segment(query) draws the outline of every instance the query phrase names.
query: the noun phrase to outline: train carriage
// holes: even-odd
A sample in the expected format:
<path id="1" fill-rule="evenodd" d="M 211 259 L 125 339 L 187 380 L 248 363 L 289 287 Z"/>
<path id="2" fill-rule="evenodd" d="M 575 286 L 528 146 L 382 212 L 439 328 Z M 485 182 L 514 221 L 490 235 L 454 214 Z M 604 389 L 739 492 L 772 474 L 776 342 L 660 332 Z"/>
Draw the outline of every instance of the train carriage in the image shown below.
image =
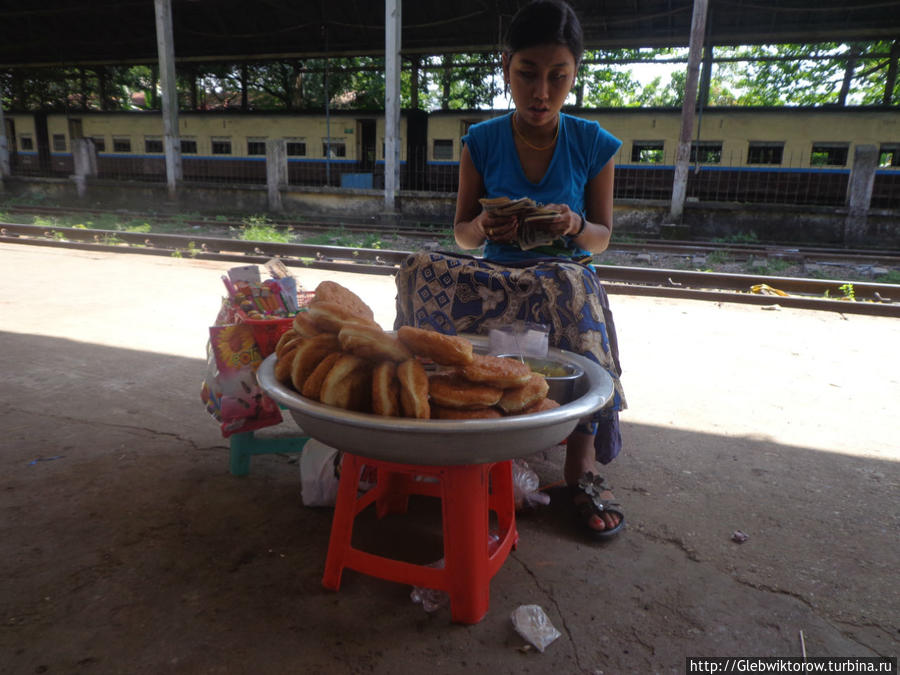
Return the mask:
<path id="1" fill-rule="evenodd" d="M 895 107 L 830 107 L 716 108 L 705 109 L 696 116 L 687 197 L 694 200 L 843 206 L 857 146 L 875 145 L 879 155 L 872 196 L 872 208 L 900 209 L 900 115 Z M 383 185 L 385 129 L 383 111 L 279 112 L 243 112 L 235 111 L 180 112 L 179 129 L 184 180 L 265 184 L 266 141 L 284 138 L 290 184 L 380 189 Z M 159 112 L 74 112 L 64 113 L 7 113 L 11 167 L 14 174 L 67 176 L 73 172 L 72 139 L 89 137 L 95 145 L 99 177 L 162 181 L 165 177 L 162 120 Z M 616 158 L 616 198 L 667 201 L 671 193 L 681 116 L 680 110 L 668 108 L 573 109 L 571 113 L 595 120 L 624 142 Z M 400 129 L 400 169 L 402 189 L 450 193 L 457 191 L 461 140 L 471 125 L 508 111 L 504 110 L 455 110 L 451 111 L 403 111 Z"/>

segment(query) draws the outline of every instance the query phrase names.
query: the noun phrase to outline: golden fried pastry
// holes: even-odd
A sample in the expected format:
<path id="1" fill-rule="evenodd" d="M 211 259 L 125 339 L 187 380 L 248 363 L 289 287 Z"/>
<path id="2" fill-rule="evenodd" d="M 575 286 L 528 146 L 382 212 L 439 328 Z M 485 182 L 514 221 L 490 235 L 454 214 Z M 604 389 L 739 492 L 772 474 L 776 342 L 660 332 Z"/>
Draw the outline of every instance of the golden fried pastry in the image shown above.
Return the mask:
<path id="1" fill-rule="evenodd" d="M 400 387 L 400 398 L 401 408 L 405 417 L 425 419 L 430 418 L 430 407 L 428 398 L 429 388 L 429 379 L 422 365 L 417 359 L 413 358 L 402 363 L 397 366 L 397 376 Z"/>
<path id="2" fill-rule="evenodd" d="M 280 356 L 284 350 L 289 347 L 292 348 L 296 346 L 295 342 L 302 337 L 299 333 L 292 328 L 290 328 L 281 335 L 275 347 L 274 352 Z"/>
<path id="3" fill-rule="evenodd" d="M 355 411 L 369 412 L 371 403 L 371 363 L 357 356 L 350 354 L 341 354 L 330 369 L 324 379 L 319 394 L 319 399 L 321 403 Z"/>
<path id="4" fill-rule="evenodd" d="M 319 400 L 321 387 L 326 376 L 335 363 L 342 354 L 341 352 L 333 352 L 324 357 L 306 378 L 300 393 L 305 397 L 315 400 Z"/>
<path id="5" fill-rule="evenodd" d="M 546 379 L 540 373 L 532 373 L 525 385 L 505 389 L 498 403 L 499 407 L 507 414 L 513 414 L 519 412 L 545 398 L 549 389 Z"/>
<path id="6" fill-rule="evenodd" d="M 327 333 L 305 339 L 299 343 L 295 351 L 291 373 L 291 381 L 295 390 L 301 393 L 306 379 L 316 367 L 328 354 L 340 351 L 340 346 L 336 335 Z"/>
<path id="7" fill-rule="evenodd" d="M 277 353 L 277 358 L 274 369 L 274 374 L 277 380 L 283 384 L 290 385 L 293 363 L 299 341 L 291 344 L 290 348 L 283 348 L 281 353 Z"/>
<path id="8" fill-rule="evenodd" d="M 454 408 L 486 408 L 497 404 L 505 392 L 499 388 L 472 382 L 463 378 L 456 373 L 440 373 L 429 377 L 429 394 L 432 402 L 440 406 Z"/>
<path id="9" fill-rule="evenodd" d="M 336 304 L 341 306 L 355 316 L 370 320 L 374 320 L 374 314 L 371 308 L 357 295 L 342 285 L 335 282 L 326 280 L 321 282 L 316 288 L 313 302 L 318 302 L 322 301 Z"/>
<path id="10" fill-rule="evenodd" d="M 532 372 L 528 365 L 515 359 L 486 355 L 475 355 L 472 363 L 460 369 L 461 374 L 470 381 L 488 384 L 502 388 L 518 387 L 523 385 L 531 378 Z"/>
<path id="11" fill-rule="evenodd" d="M 378 363 L 372 370 L 372 412 L 378 415 L 399 417 L 401 413 L 399 395 L 400 385 L 396 375 L 397 367 L 395 362 L 388 360 Z"/>
<path id="12" fill-rule="evenodd" d="M 314 337 L 322 332 L 315 325 L 312 319 L 309 315 L 308 311 L 301 311 L 296 314 L 293 321 L 293 330 L 303 337 Z"/>
<path id="13" fill-rule="evenodd" d="M 463 337 L 446 335 L 437 332 L 409 326 L 403 326 L 398 329 L 397 334 L 399 340 L 411 350 L 414 354 L 428 358 L 441 365 L 453 366 L 470 364 L 473 359 L 472 343 Z"/>
<path id="14" fill-rule="evenodd" d="M 497 409 L 492 407 L 461 409 L 432 405 L 432 419 L 451 419 L 455 420 L 478 419 L 493 419 L 502 417 L 502 415 Z"/>
<path id="15" fill-rule="evenodd" d="M 342 350 L 375 361 L 389 360 L 396 362 L 401 362 L 412 358 L 410 351 L 393 335 L 386 333 L 378 326 L 347 324 L 339 332 L 338 337 Z"/>
<path id="16" fill-rule="evenodd" d="M 310 304 L 306 313 L 319 331 L 329 333 L 339 333 L 342 328 L 347 325 L 358 325 L 379 326 L 374 320 L 359 316 L 352 311 L 336 303 L 325 301 L 317 301 Z"/>
<path id="17" fill-rule="evenodd" d="M 530 414 L 554 409 L 560 407 L 560 404 L 554 400 L 549 398 L 542 398 L 524 409 L 519 414 Z"/>

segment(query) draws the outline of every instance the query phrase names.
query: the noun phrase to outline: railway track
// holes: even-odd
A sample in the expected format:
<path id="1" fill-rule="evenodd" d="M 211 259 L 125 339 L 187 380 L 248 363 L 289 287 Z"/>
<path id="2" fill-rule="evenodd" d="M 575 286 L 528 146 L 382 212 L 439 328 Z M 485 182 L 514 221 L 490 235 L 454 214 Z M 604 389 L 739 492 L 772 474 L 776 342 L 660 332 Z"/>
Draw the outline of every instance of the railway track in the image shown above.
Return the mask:
<path id="1" fill-rule="evenodd" d="M 900 285 L 859 282 L 704 272 L 599 265 L 598 273 L 610 293 L 747 303 L 768 306 L 792 307 L 884 316 L 900 317 Z M 356 249 L 334 246 L 243 241 L 222 237 L 201 237 L 173 234 L 152 234 L 103 230 L 0 223 L 0 242 L 153 255 L 175 256 L 262 264 L 276 256 L 287 266 L 312 267 L 358 273 L 393 274 L 410 251 L 374 249 Z"/>
<path id="2" fill-rule="evenodd" d="M 630 241 L 614 241 L 609 248 L 609 253 L 653 254 L 691 258 L 714 255 L 734 261 L 743 261 L 754 259 L 781 260 L 800 263 L 839 263 L 861 266 L 891 266 L 900 268 L 900 250 L 882 250 L 812 246 L 799 246 L 791 244 L 761 243 L 708 242 L 646 239 Z M 332 218 L 318 217 L 308 221 L 266 219 L 266 224 L 279 229 L 289 229 L 311 234 L 330 232 L 339 229 L 349 233 L 393 235 L 409 239 L 433 240 L 451 236 L 450 225 L 433 224 L 429 225 L 414 221 L 400 221 L 388 225 L 375 218 Z M 10 206 L 0 208 L 8 213 L 17 213 L 58 217 L 81 214 L 103 217 L 121 217 L 161 224 L 172 224 L 173 217 L 141 212 L 103 210 L 72 207 Z M 204 219 L 178 219 L 176 223 L 189 227 L 221 229 L 223 233 L 244 228 L 248 225 L 238 220 Z"/>

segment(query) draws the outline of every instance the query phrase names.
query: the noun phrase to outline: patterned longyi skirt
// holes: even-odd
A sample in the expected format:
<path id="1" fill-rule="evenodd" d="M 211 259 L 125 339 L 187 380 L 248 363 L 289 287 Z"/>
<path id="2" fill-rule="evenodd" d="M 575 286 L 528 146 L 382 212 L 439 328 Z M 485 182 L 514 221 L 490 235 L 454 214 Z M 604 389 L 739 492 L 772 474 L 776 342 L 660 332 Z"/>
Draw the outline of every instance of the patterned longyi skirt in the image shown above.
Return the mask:
<path id="1" fill-rule="evenodd" d="M 486 334 L 492 328 L 541 323 L 549 328 L 549 342 L 551 346 L 581 354 L 595 361 L 611 375 L 614 383 L 614 396 L 606 407 L 594 415 L 590 425 L 579 424 L 578 432 L 595 434 L 594 445 L 598 461 L 606 465 L 621 449 L 618 413 L 627 406 L 620 380 L 621 371 L 615 327 L 607 296 L 595 272 L 585 265 L 554 259 L 531 261 L 521 266 L 497 264 L 473 257 L 436 252 L 421 252 L 410 255 L 402 264 L 396 278 L 398 295 L 395 328 L 408 325 L 435 330 L 447 334 L 467 333 Z"/>

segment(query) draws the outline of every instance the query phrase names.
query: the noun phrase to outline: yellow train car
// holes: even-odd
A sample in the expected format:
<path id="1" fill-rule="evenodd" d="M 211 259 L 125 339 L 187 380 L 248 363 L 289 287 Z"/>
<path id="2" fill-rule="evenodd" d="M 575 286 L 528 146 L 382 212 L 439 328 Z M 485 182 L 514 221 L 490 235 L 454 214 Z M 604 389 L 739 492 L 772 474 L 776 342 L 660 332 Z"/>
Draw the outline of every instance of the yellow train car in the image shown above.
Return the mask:
<path id="1" fill-rule="evenodd" d="M 857 146 L 874 145 L 880 155 L 871 202 L 874 208 L 900 208 L 900 115 L 895 107 L 737 108 L 708 108 L 696 116 L 687 196 L 696 200 L 844 205 Z M 290 184 L 380 189 L 383 185 L 385 134 L 383 111 L 337 111 L 326 114 L 224 111 L 180 112 L 178 119 L 184 180 L 264 184 L 267 140 L 285 139 Z M 72 139 L 91 138 L 97 151 L 99 177 L 164 181 L 165 171 L 162 118 L 158 112 L 104 112 L 32 113 L 10 112 L 6 116 L 12 171 L 25 175 L 69 175 L 72 171 Z M 571 113 L 596 121 L 624 142 L 615 160 L 617 199 L 664 200 L 670 199 L 682 112 L 669 108 L 572 109 Z M 401 188 L 454 193 L 458 185 L 458 164 L 464 136 L 471 125 L 509 112 L 504 110 L 458 110 L 450 111 L 403 111 L 400 132 Z"/>

